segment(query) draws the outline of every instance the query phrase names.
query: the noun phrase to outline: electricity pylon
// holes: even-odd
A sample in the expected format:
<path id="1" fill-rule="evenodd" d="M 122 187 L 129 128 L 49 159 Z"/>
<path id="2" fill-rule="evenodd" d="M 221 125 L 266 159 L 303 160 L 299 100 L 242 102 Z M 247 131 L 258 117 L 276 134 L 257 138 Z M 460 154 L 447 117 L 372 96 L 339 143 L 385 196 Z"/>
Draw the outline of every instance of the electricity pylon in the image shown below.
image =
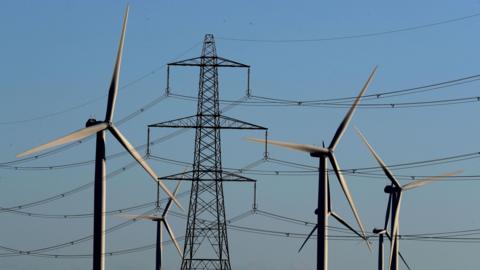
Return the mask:
<path id="1" fill-rule="evenodd" d="M 254 182 L 254 180 L 229 172 L 223 171 L 221 155 L 221 140 L 220 133 L 221 129 L 237 129 L 266 130 L 266 128 L 221 115 L 219 99 L 218 67 L 247 68 L 249 73 L 249 66 L 217 56 L 214 38 L 212 34 L 207 34 L 204 39 L 202 52 L 202 56 L 167 64 L 167 93 L 169 89 L 169 83 L 170 66 L 192 66 L 200 68 L 200 73 L 197 110 L 197 114 L 165 122 L 149 125 L 149 127 L 192 128 L 196 129 L 193 165 L 192 171 L 162 177 L 163 180 L 190 180 L 192 183 L 183 255 L 181 269 L 231 270 L 229 247 L 227 233 L 223 186 L 223 182 L 228 181 Z"/>

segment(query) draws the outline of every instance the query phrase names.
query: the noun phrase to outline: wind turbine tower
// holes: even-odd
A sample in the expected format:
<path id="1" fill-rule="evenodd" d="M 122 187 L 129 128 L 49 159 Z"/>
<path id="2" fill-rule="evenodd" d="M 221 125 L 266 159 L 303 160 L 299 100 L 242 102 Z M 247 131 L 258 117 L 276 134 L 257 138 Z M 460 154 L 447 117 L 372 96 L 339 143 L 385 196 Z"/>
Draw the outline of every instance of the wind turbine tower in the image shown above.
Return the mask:
<path id="1" fill-rule="evenodd" d="M 228 117 L 221 114 L 219 100 L 218 67 L 243 68 L 250 74 L 248 65 L 243 64 L 217 56 L 214 37 L 211 33 L 204 36 L 203 48 L 201 56 L 168 64 L 167 69 L 167 94 L 169 90 L 169 82 L 170 66 L 187 66 L 200 68 L 197 114 L 156 124 L 149 125 L 149 127 L 179 128 L 192 128 L 196 129 L 194 151 L 193 166 L 191 171 L 180 173 L 160 178 L 166 180 L 192 180 L 190 200 L 181 269 L 231 270 L 224 200 L 223 183 L 227 181 L 238 182 L 254 182 L 254 180 L 229 172 L 223 171 L 222 167 L 220 130 L 225 129 L 233 129 L 266 130 L 266 128 Z M 247 79 L 247 95 L 249 94 L 248 87 L 249 83 Z"/>

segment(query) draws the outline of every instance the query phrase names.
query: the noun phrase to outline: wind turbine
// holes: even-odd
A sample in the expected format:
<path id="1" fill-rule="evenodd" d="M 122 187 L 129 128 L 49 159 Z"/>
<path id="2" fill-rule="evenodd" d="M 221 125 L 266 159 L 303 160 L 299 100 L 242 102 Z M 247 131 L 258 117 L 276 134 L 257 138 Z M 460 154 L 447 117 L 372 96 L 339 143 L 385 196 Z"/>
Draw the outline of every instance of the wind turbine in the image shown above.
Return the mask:
<path id="1" fill-rule="evenodd" d="M 368 78 L 366 82 L 347 113 L 337 129 L 335 134 L 328 148 L 310 145 L 260 139 L 252 138 L 246 138 L 251 141 L 271 144 L 285 148 L 309 153 L 313 157 L 319 158 L 319 177 L 318 196 L 317 209 L 314 211 L 317 216 L 317 224 L 303 244 L 309 239 L 315 230 L 317 230 L 317 269 L 328 270 L 328 217 L 332 216 L 345 226 L 358 234 L 355 230 L 329 208 L 330 201 L 329 194 L 329 184 L 327 168 L 327 159 L 330 161 L 341 187 L 347 199 L 361 232 L 361 236 L 367 243 L 370 248 L 364 228 L 346 182 L 340 170 L 340 168 L 334 154 L 335 149 L 344 133 L 359 103 L 361 98 L 370 84 L 376 72 L 377 67 L 375 67 Z"/>
<path id="2" fill-rule="evenodd" d="M 398 238 L 399 230 L 399 221 L 401 202 L 403 196 L 403 192 L 412 189 L 417 188 L 432 182 L 439 178 L 460 174 L 463 170 L 443 174 L 443 175 L 431 177 L 429 178 L 416 180 L 403 185 L 402 186 L 380 157 L 369 143 L 365 137 L 357 127 L 356 132 L 367 147 L 378 163 L 391 183 L 384 188 L 385 193 L 389 194 L 384 230 L 374 230 L 374 233 L 380 233 L 380 247 L 382 250 L 379 255 L 379 270 L 383 265 L 383 234 L 387 234 L 391 241 L 389 264 L 389 270 L 398 270 L 398 260 L 399 256 L 403 260 L 399 251 L 399 242 Z M 387 232 L 388 216 L 391 215 L 391 232 L 389 236 Z"/>
<path id="3" fill-rule="evenodd" d="M 117 140 L 145 170 L 159 185 L 168 196 L 180 207 L 179 203 L 162 181 L 158 179 L 157 175 L 149 165 L 113 124 L 113 116 L 117 94 L 121 64 L 129 8 L 127 5 L 123 20 L 123 25 L 115 64 L 112 78 L 108 94 L 108 100 L 104 122 L 93 119 L 88 119 L 85 128 L 75 131 L 67 135 L 47 143 L 18 154 L 17 157 L 21 157 L 39 152 L 44 150 L 71 142 L 83 139 L 92 135 L 96 134 L 96 151 L 95 170 L 94 193 L 94 219 L 93 258 L 93 270 L 104 270 L 105 238 L 105 213 L 106 171 L 105 148 L 105 131 L 108 130 Z"/>
<path id="4" fill-rule="evenodd" d="M 379 247 L 378 256 L 378 270 L 384 270 L 384 239 L 385 235 L 391 242 L 392 240 L 391 236 L 389 233 L 387 228 L 390 216 L 391 208 L 392 204 L 392 198 L 390 195 L 387 204 L 385 219 L 384 225 L 382 229 L 374 228 L 373 231 L 374 234 L 378 235 L 379 239 L 379 244 L 378 249 Z M 407 268 L 407 269 L 411 270 L 410 266 L 408 264 L 403 256 L 399 251 L 398 255 L 404 264 Z"/>
<path id="5" fill-rule="evenodd" d="M 170 208 L 172 203 L 172 199 L 170 197 L 161 215 L 120 215 L 120 216 L 135 220 L 148 220 L 153 221 L 157 223 L 156 236 L 156 259 L 155 270 L 160 270 L 162 266 L 162 231 L 163 224 L 171 240 L 174 244 L 180 256 L 183 257 L 183 253 L 167 220 L 166 217 Z M 159 189 L 157 189 L 157 205 L 156 207 L 158 211 L 160 208 L 159 193 Z M 173 193 L 174 197 L 177 194 L 181 181 L 179 181 Z"/>

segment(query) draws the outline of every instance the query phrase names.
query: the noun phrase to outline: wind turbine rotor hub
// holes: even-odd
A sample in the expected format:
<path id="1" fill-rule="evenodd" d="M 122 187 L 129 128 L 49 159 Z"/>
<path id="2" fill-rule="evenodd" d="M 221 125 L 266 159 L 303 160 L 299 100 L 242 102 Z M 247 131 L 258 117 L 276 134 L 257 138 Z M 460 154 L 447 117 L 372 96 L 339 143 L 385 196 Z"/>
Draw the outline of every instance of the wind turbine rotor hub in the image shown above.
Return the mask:
<path id="1" fill-rule="evenodd" d="M 374 228 L 372 232 L 375 234 L 382 234 L 386 231 L 383 229 L 382 229 Z"/>

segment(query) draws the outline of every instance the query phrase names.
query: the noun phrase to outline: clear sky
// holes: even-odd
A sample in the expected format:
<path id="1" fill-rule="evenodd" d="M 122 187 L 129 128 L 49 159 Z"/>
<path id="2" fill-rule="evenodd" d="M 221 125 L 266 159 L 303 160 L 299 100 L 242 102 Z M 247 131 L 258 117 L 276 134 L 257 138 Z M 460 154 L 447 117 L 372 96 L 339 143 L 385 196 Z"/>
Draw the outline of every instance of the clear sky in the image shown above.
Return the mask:
<path id="1" fill-rule="evenodd" d="M 382 1 L 209 1 L 129 1 L 130 11 L 120 83 L 123 87 L 119 93 L 115 115 L 117 121 L 162 95 L 165 88 L 165 64 L 172 60 L 199 56 L 204 34 L 215 34 L 218 55 L 251 65 L 251 89 L 254 96 L 296 100 L 317 100 L 356 96 L 373 67 L 379 65 L 378 73 L 368 93 L 400 90 L 480 74 L 477 64 L 479 54 L 480 1 L 402 1 L 397 3 Z M 68 191 L 93 181 L 93 164 L 58 168 L 54 166 L 88 161 L 94 159 L 94 145 L 92 140 L 37 160 L 8 164 L 19 152 L 82 127 L 88 118 L 103 116 L 126 1 L 6 1 L 0 3 L 0 90 L 1 133 L 0 206 L 9 207 L 37 201 Z M 387 164 L 397 164 L 478 152 L 480 129 L 474 120 L 479 112 L 478 102 L 442 106 L 397 108 L 360 108 L 335 152 L 342 168 L 357 168 L 377 166 L 367 149 L 354 134 L 353 125 L 360 128 Z M 467 177 L 435 183 L 406 193 L 403 202 L 399 229 L 404 235 L 476 229 L 480 228 L 480 217 L 477 210 L 480 177 Z M 247 106 L 243 104 L 229 110 L 226 115 L 268 127 L 270 138 L 320 145 L 323 139 L 328 145 L 347 108 L 292 106 L 285 107 Z M 315 246 L 312 240 L 299 255 L 297 251 L 303 239 L 279 236 L 268 236 L 230 229 L 229 234 L 232 268 L 237 269 L 313 269 L 315 262 Z M 56 219 L 1 213 L 0 246 L 26 251 L 52 246 L 89 236 L 92 231 L 92 217 Z M 260 175 L 249 172 L 244 175 L 258 180 L 258 209 L 301 220 L 314 221 L 317 182 L 315 172 L 302 175 Z M 479 243 L 404 240 L 399 247 L 414 269 L 478 269 L 480 265 L 476 257 Z M 126 155 L 108 160 L 107 172 L 123 171 L 108 181 L 107 210 L 123 209 L 155 200 L 155 185 L 139 167 L 120 170 L 132 160 Z M 134 145 L 144 145 L 147 138 L 147 125 L 195 113 L 195 102 L 171 96 L 121 125 L 120 129 Z M 386 178 L 346 175 L 366 229 L 382 226 L 387 197 L 383 190 Z M 360 240 L 342 241 L 331 241 L 330 262 L 331 269 L 374 269 L 376 265 L 376 242 L 372 254 Z M 260 132 L 225 131 L 222 135 L 224 167 L 240 168 L 263 158 L 263 147 L 241 140 L 247 136 L 263 136 Z M 48 258 L 29 256 L 0 257 L 0 269 L 89 269 L 91 258 Z M 154 223 L 137 222 L 107 234 L 107 250 L 112 252 L 149 245 L 154 242 Z M 92 188 L 88 187 L 76 193 L 38 206 L 19 210 L 34 213 L 64 215 L 92 213 Z M 409 95 L 366 101 L 370 104 L 430 101 L 478 96 L 479 82 L 472 82 Z M 193 159 L 193 132 L 189 131 L 152 147 L 153 155 L 188 162 Z M 252 208 L 252 185 L 228 183 L 225 188 L 227 215 L 230 219 Z M 464 168 L 464 176 L 479 176 L 476 157 L 463 161 L 393 171 L 400 175 L 433 175 Z M 241 226 L 292 233 L 308 233 L 312 227 L 281 221 L 256 214 L 232 223 Z M 152 269 L 154 261 L 153 249 L 106 258 L 106 269 Z M 220 97 L 234 101 L 243 97 L 246 89 L 245 72 L 241 70 L 220 71 Z M 171 73 L 172 93 L 196 96 L 199 70 L 177 68 Z M 352 224 L 354 219 L 335 178 L 331 176 L 333 208 Z M 270 158 L 315 166 L 317 162 L 305 154 L 270 148 Z M 90 255 L 92 242 L 87 241 L 42 253 L 64 255 Z M 150 159 L 150 163 L 161 176 L 182 171 L 183 165 L 168 164 Z M 263 172 L 302 170 L 268 161 L 254 168 Z M 179 268 L 180 259 L 171 245 L 166 245 L 165 256 L 167 269 Z M 171 222 L 178 237 L 183 236 L 186 220 L 172 214 Z M 107 155 L 121 152 L 121 148 L 110 135 L 107 139 Z M 112 215 L 107 217 L 107 228 L 122 223 L 122 218 Z M 153 139 L 168 135 L 172 130 L 152 130 Z M 442 22 L 475 14 L 470 18 L 419 28 L 414 27 Z M 140 214 L 153 206 L 130 211 Z M 180 201 L 186 206 L 189 199 L 185 195 Z M 189 191 L 189 183 L 184 183 L 182 191 Z M 354 37 L 372 33 L 385 34 Z"/>

